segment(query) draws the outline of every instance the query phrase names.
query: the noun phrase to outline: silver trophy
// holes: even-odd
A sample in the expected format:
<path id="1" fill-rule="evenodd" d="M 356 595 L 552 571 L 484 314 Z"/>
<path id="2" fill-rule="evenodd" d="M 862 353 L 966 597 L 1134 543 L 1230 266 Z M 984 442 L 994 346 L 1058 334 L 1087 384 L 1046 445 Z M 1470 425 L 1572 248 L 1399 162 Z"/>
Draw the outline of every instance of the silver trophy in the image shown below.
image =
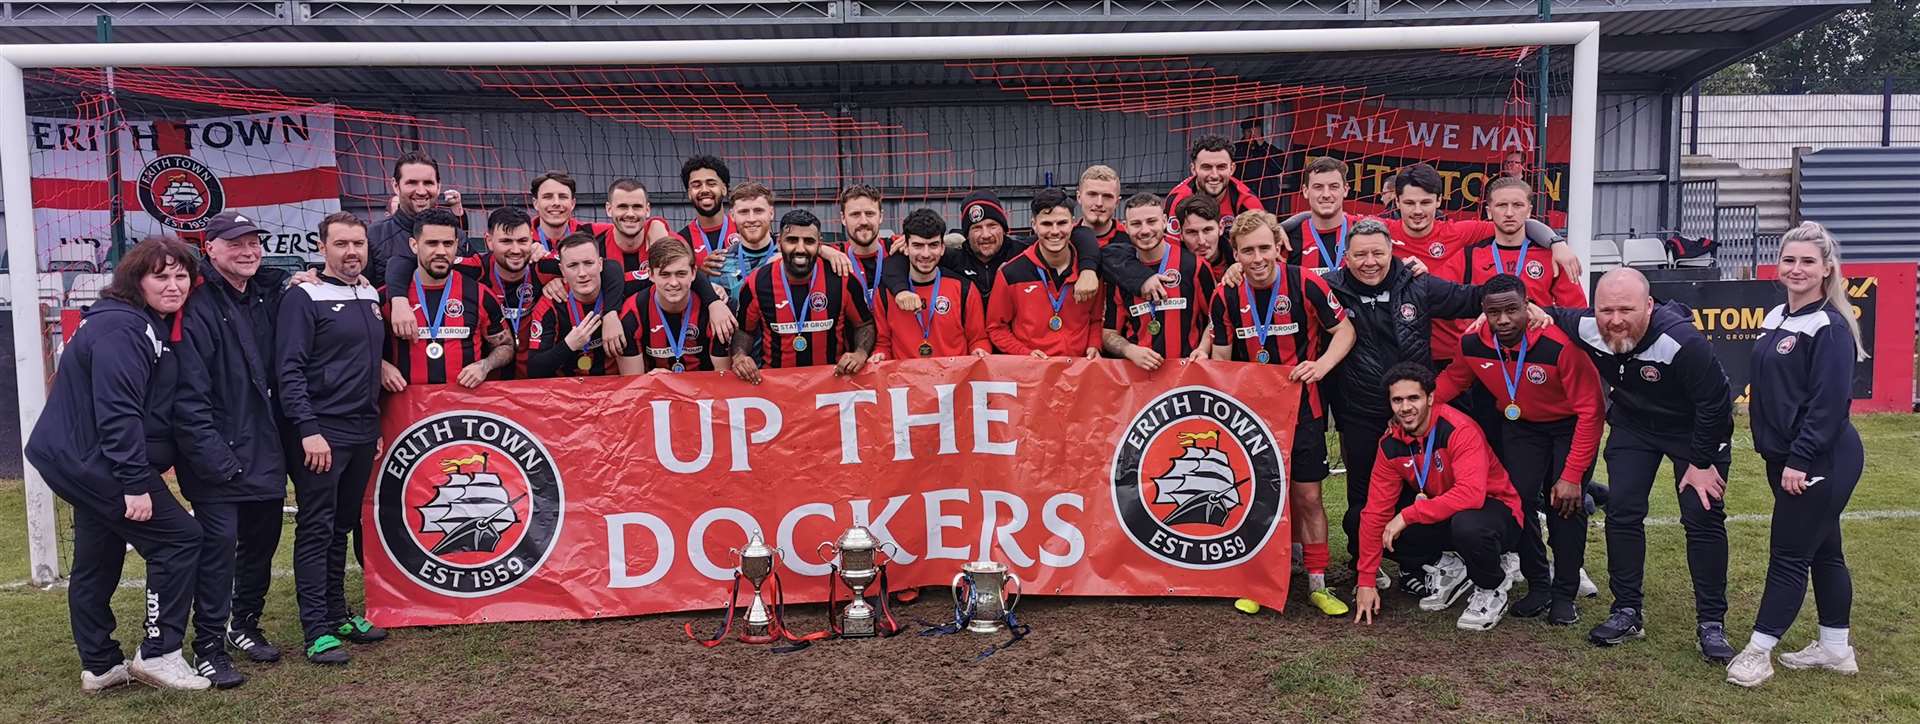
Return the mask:
<path id="1" fill-rule="evenodd" d="M 851 600 L 842 611 L 838 619 L 841 636 L 848 638 L 877 637 L 875 609 L 864 600 L 863 591 L 874 582 L 879 573 L 876 563 L 876 552 L 880 542 L 864 527 L 856 525 L 848 529 L 835 541 L 823 542 L 817 550 L 827 560 L 837 559 L 838 573 L 851 591 Z"/>
<path id="2" fill-rule="evenodd" d="M 766 545 L 760 532 L 756 529 L 751 535 L 746 548 L 731 551 L 738 556 L 740 575 L 748 581 L 752 588 L 752 597 L 744 618 L 745 636 L 749 639 L 767 639 L 771 637 L 773 620 L 771 610 L 762 597 L 762 587 L 773 571 L 773 564 L 777 551 Z"/>
<path id="3" fill-rule="evenodd" d="M 953 580 L 951 587 L 955 604 L 970 612 L 966 627 L 970 632 L 991 634 L 1004 630 L 1006 616 L 1017 604 L 1021 585 L 1019 579 L 1006 565 L 991 561 L 976 561 L 965 564 Z"/>

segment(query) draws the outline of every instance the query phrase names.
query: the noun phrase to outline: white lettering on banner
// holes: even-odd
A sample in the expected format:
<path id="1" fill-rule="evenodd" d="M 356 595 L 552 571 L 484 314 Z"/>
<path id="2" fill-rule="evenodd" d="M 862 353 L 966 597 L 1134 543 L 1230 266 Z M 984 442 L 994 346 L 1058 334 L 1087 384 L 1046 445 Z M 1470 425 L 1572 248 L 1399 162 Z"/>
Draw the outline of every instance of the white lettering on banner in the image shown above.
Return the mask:
<path id="1" fill-rule="evenodd" d="M 789 568 L 802 575 L 811 576 L 824 576 L 831 572 L 830 565 L 811 563 L 795 555 L 796 548 L 793 544 L 793 530 L 801 518 L 812 516 L 835 520 L 834 507 L 826 503 L 810 503 L 796 507 L 783 516 L 776 532 L 776 547 L 787 552 L 782 558 Z"/>
<path id="2" fill-rule="evenodd" d="M 939 455 L 950 455 L 958 453 L 955 441 L 954 396 L 954 384 L 939 384 L 934 387 L 938 403 L 937 412 L 914 414 L 908 412 L 908 388 L 900 387 L 890 388 L 895 461 L 909 460 L 913 459 L 910 429 L 918 426 L 937 425 L 940 433 Z"/>
<path id="3" fill-rule="evenodd" d="M 762 530 L 760 526 L 750 513 L 734 508 L 724 507 L 707 510 L 695 519 L 688 529 L 687 550 L 689 560 L 700 575 L 716 581 L 731 581 L 734 572 L 733 568 L 715 565 L 708 556 L 704 543 L 707 529 L 714 523 L 722 520 L 734 523 L 741 529 L 737 536 L 730 535 L 728 539 L 745 540 L 750 533 Z"/>
<path id="4" fill-rule="evenodd" d="M 691 460 L 682 461 L 673 450 L 674 438 L 670 422 L 670 403 L 665 400 L 655 400 L 650 403 L 653 414 L 655 447 L 657 456 L 665 469 L 675 473 L 698 473 L 711 462 L 713 452 L 712 419 L 713 399 L 697 400 L 699 415 L 698 433 L 700 441 L 698 454 Z"/>
<path id="5" fill-rule="evenodd" d="M 1017 454 L 1018 443 L 1017 439 L 1000 442 L 992 440 L 989 435 L 989 425 L 995 422 L 1008 423 L 1009 413 L 1003 409 L 998 410 L 988 407 L 988 397 L 995 394 L 1018 397 L 1018 384 L 1011 382 L 972 382 L 973 400 L 973 434 L 975 442 L 973 453 L 1012 456 Z"/>
<path id="6" fill-rule="evenodd" d="M 782 413 L 778 405 L 764 398 L 750 397 L 729 399 L 729 422 L 733 462 L 729 470 L 737 472 L 752 470 L 748 461 L 747 447 L 749 440 L 746 418 L 748 410 L 759 410 L 765 419 L 765 426 L 752 432 L 750 441 L 755 444 L 762 444 L 773 440 L 780 432 L 783 422 Z"/>
<path id="7" fill-rule="evenodd" d="M 877 402 L 877 393 L 872 390 L 854 390 L 852 391 L 820 394 L 816 396 L 816 409 L 823 408 L 829 405 L 837 405 L 839 426 L 841 437 L 841 464 L 856 464 L 861 462 L 858 451 L 858 429 L 855 405 L 862 403 L 872 404 Z"/>
<path id="8" fill-rule="evenodd" d="M 1023 500 L 1015 495 L 1001 491 L 981 490 L 983 521 L 981 525 L 980 550 L 982 559 L 991 559 L 993 550 L 996 546 L 1003 551 L 1008 562 L 1016 567 L 1030 567 L 1034 560 L 1020 548 L 1013 534 L 1024 527 L 1028 518 L 1028 510 Z M 1004 505 L 1011 515 L 1004 525 L 997 522 L 997 508 Z"/>
<path id="9" fill-rule="evenodd" d="M 928 549 L 924 558 L 963 561 L 993 558 L 996 547 L 1014 568 L 1031 568 L 1037 561 L 1016 542 L 1015 536 L 1025 529 L 1031 517 L 1028 500 L 1004 490 L 981 490 L 978 547 L 944 545 L 946 530 L 966 528 L 961 515 L 944 514 L 946 503 L 970 501 L 972 491 L 962 488 L 930 490 L 921 494 L 925 506 Z M 607 515 L 609 589 L 637 588 L 660 582 L 676 563 L 677 539 L 669 525 L 654 513 L 627 512 Z M 1044 543 L 1039 547 L 1037 564 L 1059 568 L 1077 565 L 1084 559 L 1085 537 L 1077 526 L 1060 515 L 1064 507 L 1084 512 L 1084 497 L 1075 493 L 1060 493 L 1047 498 L 1041 506 L 1041 520 L 1050 537 L 1067 543 L 1065 553 L 1051 552 Z M 761 530 L 754 516 L 737 508 L 721 507 L 702 511 L 689 526 L 684 543 L 689 562 L 700 575 L 719 582 L 732 579 L 733 567 L 718 565 L 707 554 L 708 529 L 724 520 L 745 531 Z M 794 541 L 795 530 L 803 518 L 815 517 L 838 522 L 836 506 L 823 502 L 801 504 L 784 513 L 775 531 L 774 545 L 783 553 L 779 561 L 797 575 L 816 577 L 831 574 L 830 565 L 811 562 L 795 551 L 813 550 Z M 867 527 L 876 538 L 886 544 L 891 561 L 905 566 L 921 559 L 898 542 L 886 526 L 911 495 L 889 497 L 878 519 L 869 519 L 871 499 L 848 500 L 852 524 Z M 628 550 L 628 529 L 638 526 L 652 536 L 657 553 L 652 561 L 632 560 Z M 727 540 L 745 539 L 744 534 L 716 533 Z M 643 573 L 632 574 L 634 565 L 647 565 Z M 999 508 L 1009 511 L 1002 523 Z"/>
<path id="10" fill-rule="evenodd" d="M 900 545 L 887 526 L 893 517 L 903 506 L 910 496 L 900 495 L 889 498 L 879 518 L 869 518 L 869 500 L 861 499 L 850 501 L 854 524 L 868 528 L 869 532 L 879 540 L 893 543 L 895 548 L 894 560 L 907 565 L 919 558 Z"/>
<path id="11" fill-rule="evenodd" d="M 1532 126 L 1514 126 L 1450 123 L 1416 120 L 1406 120 L 1396 125 L 1405 132 L 1405 145 L 1424 148 L 1477 151 L 1531 151 L 1534 147 L 1536 135 Z M 1324 138 L 1331 141 L 1393 145 L 1403 145 L 1395 135 L 1396 124 L 1393 117 L 1405 114 L 1419 114 L 1423 111 L 1382 107 L 1374 115 L 1349 115 L 1338 112 L 1324 113 Z"/>
<path id="12" fill-rule="evenodd" d="M 971 560 L 968 547 L 951 547 L 943 544 L 944 531 L 949 528 L 962 528 L 964 520 L 961 516 L 943 514 L 941 508 L 944 503 L 952 501 L 964 502 L 970 500 L 970 491 L 964 488 L 931 490 L 923 493 L 927 526 L 927 559 L 948 559 L 964 561 Z"/>
<path id="13" fill-rule="evenodd" d="M 663 579 L 670 569 L 675 556 L 673 532 L 663 519 L 648 513 L 623 513 L 606 516 L 609 557 L 609 588 L 636 588 L 651 585 Z M 655 561 L 645 572 L 637 576 L 630 575 L 626 553 L 626 527 L 635 525 L 642 526 L 652 534 L 658 552 Z"/>

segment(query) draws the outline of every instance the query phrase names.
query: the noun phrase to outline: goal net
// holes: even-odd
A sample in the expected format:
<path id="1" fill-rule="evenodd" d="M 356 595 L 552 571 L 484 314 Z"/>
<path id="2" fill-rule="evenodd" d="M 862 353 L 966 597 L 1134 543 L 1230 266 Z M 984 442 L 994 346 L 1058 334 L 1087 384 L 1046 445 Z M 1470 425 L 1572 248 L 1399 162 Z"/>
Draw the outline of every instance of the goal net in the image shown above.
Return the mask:
<path id="1" fill-rule="evenodd" d="M 1164 195 L 1191 174 L 1189 148 L 1214 135 L 1230 144 L 1235 176 L 1264 207 L 1284 217 L 1303 210 L 1299 171 L 1312 157 L 1331 156 L 1348 164 L 1349 210 L 1375 214 L 1390 177 L 1412 163 L 1432 164 L 1446 183 L 1441 206 L 1449 216 L 1478 216 L 1483 186 L 1504 171 L 1523 174 L 1536 188 L 1535 215 L 1564 229 L 1569 211 L 1573 45 L 1128 56 L 1125 36 L 1116 36 L 1110 56 L 892 62 L 834 61 L 831 51 L 785 63 L 496 66 L 502 54 L 476 51 L 471 66 L 195 68 L 187 56 L 168 66 L 28 68 L 25 104 L 40 307 L 50 320 L 96 301 L 120 249 L 154 233 L 196 240 L 209 217 L 237 209 L 269 232 L 266 264 L 293 269 L 318 263 L 317 222 L 331 211 L 349 210 L 372 222 L 389 214 L 394 159 L 411 150 L 436 159 L 442 188 L 458 190 L 476 246 L 488 211 L 503 206 L 530 207 L 529 181 L 556 169 L 576 179 L 574 216 L 580 222 L 605 222 L 609 184 L 628 177 L 645 184 L 653 214 L 684 230 L 693 215 L 679 169 L 687 157 L 705 153 L 725 160 L 733 183 L 758 182 L 774 190 L 776 214 L 802 207 L 820 216 L 828 240 L 842 237 L 837 194 L 851 184 L 870 184 L 884 195 L 882 231 L 891 233 L 913 208 L 931 207 L 957 229 L 960 201 L 975 189 L 997 191 L 1016 234 L 1028 223 L 1027 201 L 1041 188 L 1074 191 L 1087 167 L 1103 164 L 1118 173 L 1122 198 L 1141 191 Z M 58 324 L 45 337 L 57 348 Z"/>

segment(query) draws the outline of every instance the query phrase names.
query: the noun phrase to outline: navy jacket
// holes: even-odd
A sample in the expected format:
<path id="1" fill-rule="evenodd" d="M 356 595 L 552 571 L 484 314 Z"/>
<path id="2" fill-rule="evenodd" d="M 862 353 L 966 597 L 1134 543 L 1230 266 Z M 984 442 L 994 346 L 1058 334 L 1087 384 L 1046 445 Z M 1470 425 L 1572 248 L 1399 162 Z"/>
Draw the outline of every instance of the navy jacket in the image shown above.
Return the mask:
<path id="1" fill-rule="evenodd" d="M 1348 418 L 1370 425 L 1392 417 L 1383 382 L 1386 372 L 1400 362 L 1414 361 L 1431 367 L 1434 363 L 1430 341 L 1433 320 L 1469 319 L 1481 314 L 1481 287 L 1460 285 L 1429 274 L 1413 275 L 1398 258 L 1390 259 L 1388 274 L 1376 288 L 1364 285 L 1345 267 L 1333 270 L 1324 278 L 1356 326 L 1355 346 L 1322 388 L 1335 387 L 1329 395 L 1344 426 Z"/>
<path id="2" fill-rule="evenodd" d="M 205 281 L 191 295 L 184 311 L 184 332 L 179 354 L 183 382 L 176 403 L 177 439 L 183 452 L 177 473 L 182 493 L 193 502 L 246 502 L 284 499 L 287 480 L 274 399 L 273 334 L 274 319 L 287 274 L 263 267 L 248 284 L 244 295 L 233 288 L 210 264 L 202 264 Z"/>
<path id="3" fill-rule="evenodd" d="M 368 263 L 363 273 L 370 282 L 376 285 L 386 278 L 389 265 L 396 263 L 408 269 L 416 263 L 409 245 L 414 225 L 414 217 L 403 209 L 373 224 L 368 227 Z M 392 259 L 397 256 L 404 260 L 396 262 Z"/>
<path id="4" fill-rule="evenodd" d="M 294 436 L 287 440 L 288 447 L 297 446 L 305 436 L 321 433 L 331 446 L 369 444 L 378 438 L 379 377 L 384 330 L 379 293 L 371 286 L 349 284 L 322 275 L 322 282 L 298 285 L 287 290 L 281 302 L 276 330 L 275 366 L 282 413 Z"/>
<path id="5" fill-rule="evenodd" d="M 1562 331 L 1590 355 L 1609 389 L 1608 424 L 1629 427 L 1655 440 L 1670 439 L 1684 442 L 1675 446 L 1676 457 L 1702 469 L 1729 458 L 1733 423 L 1731 385 L 1709 341 L 1692 326 L 1690 309 L 1670 301 L 1655 307 L 1647 330 L 1634 348 L 1616 355 L 1607 346 L 1591 310 L 1549 310 Z"/>
<path id="6" fill-rule="evenodd" d="M 69 502 L 115 518 L 124 514 L 123 495 L 168 493 L 160 475 L 172 458 L 170 417 L 178 374 L 172 343 L 177 329 L 167 320 L 146 309 L 113 299 L 102 299 L 91 307 L 61 357 L 46 407 L 25 444 L 26 457 L 44 476 L 51 488 Z"/>
<path id="7" fill-rule="evenodd" d="M 1826 458 L 1836 439 L 1849 428 L 1852 382 L 1857 350 L 1854 338 L 1845 318 L 1823 300 L 1789 312 L 1783 305 L 1771 309 L 1761 325 L 1767 333 L 1753 344 L 1749 406 L 1755 450 L 1766 459 L 1806 473 L 1814 461 Z"/>

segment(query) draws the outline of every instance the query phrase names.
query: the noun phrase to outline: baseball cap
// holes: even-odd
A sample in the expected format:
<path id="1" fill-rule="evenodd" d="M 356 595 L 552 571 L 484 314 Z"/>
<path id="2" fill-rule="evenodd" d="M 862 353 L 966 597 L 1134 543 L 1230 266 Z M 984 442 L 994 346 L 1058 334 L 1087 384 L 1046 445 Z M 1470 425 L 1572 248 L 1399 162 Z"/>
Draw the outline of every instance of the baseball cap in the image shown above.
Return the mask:
<path id="1" fill-rule="evenodd" d="M 225 211 L 211 218 L 205 228 L 206 237 L 210 239 L 221 239 L 225 240 L 238 238 L 245 234 L 264 235 L 265 231 L 256 226 L 252 220 L 236 211 Z"/>

